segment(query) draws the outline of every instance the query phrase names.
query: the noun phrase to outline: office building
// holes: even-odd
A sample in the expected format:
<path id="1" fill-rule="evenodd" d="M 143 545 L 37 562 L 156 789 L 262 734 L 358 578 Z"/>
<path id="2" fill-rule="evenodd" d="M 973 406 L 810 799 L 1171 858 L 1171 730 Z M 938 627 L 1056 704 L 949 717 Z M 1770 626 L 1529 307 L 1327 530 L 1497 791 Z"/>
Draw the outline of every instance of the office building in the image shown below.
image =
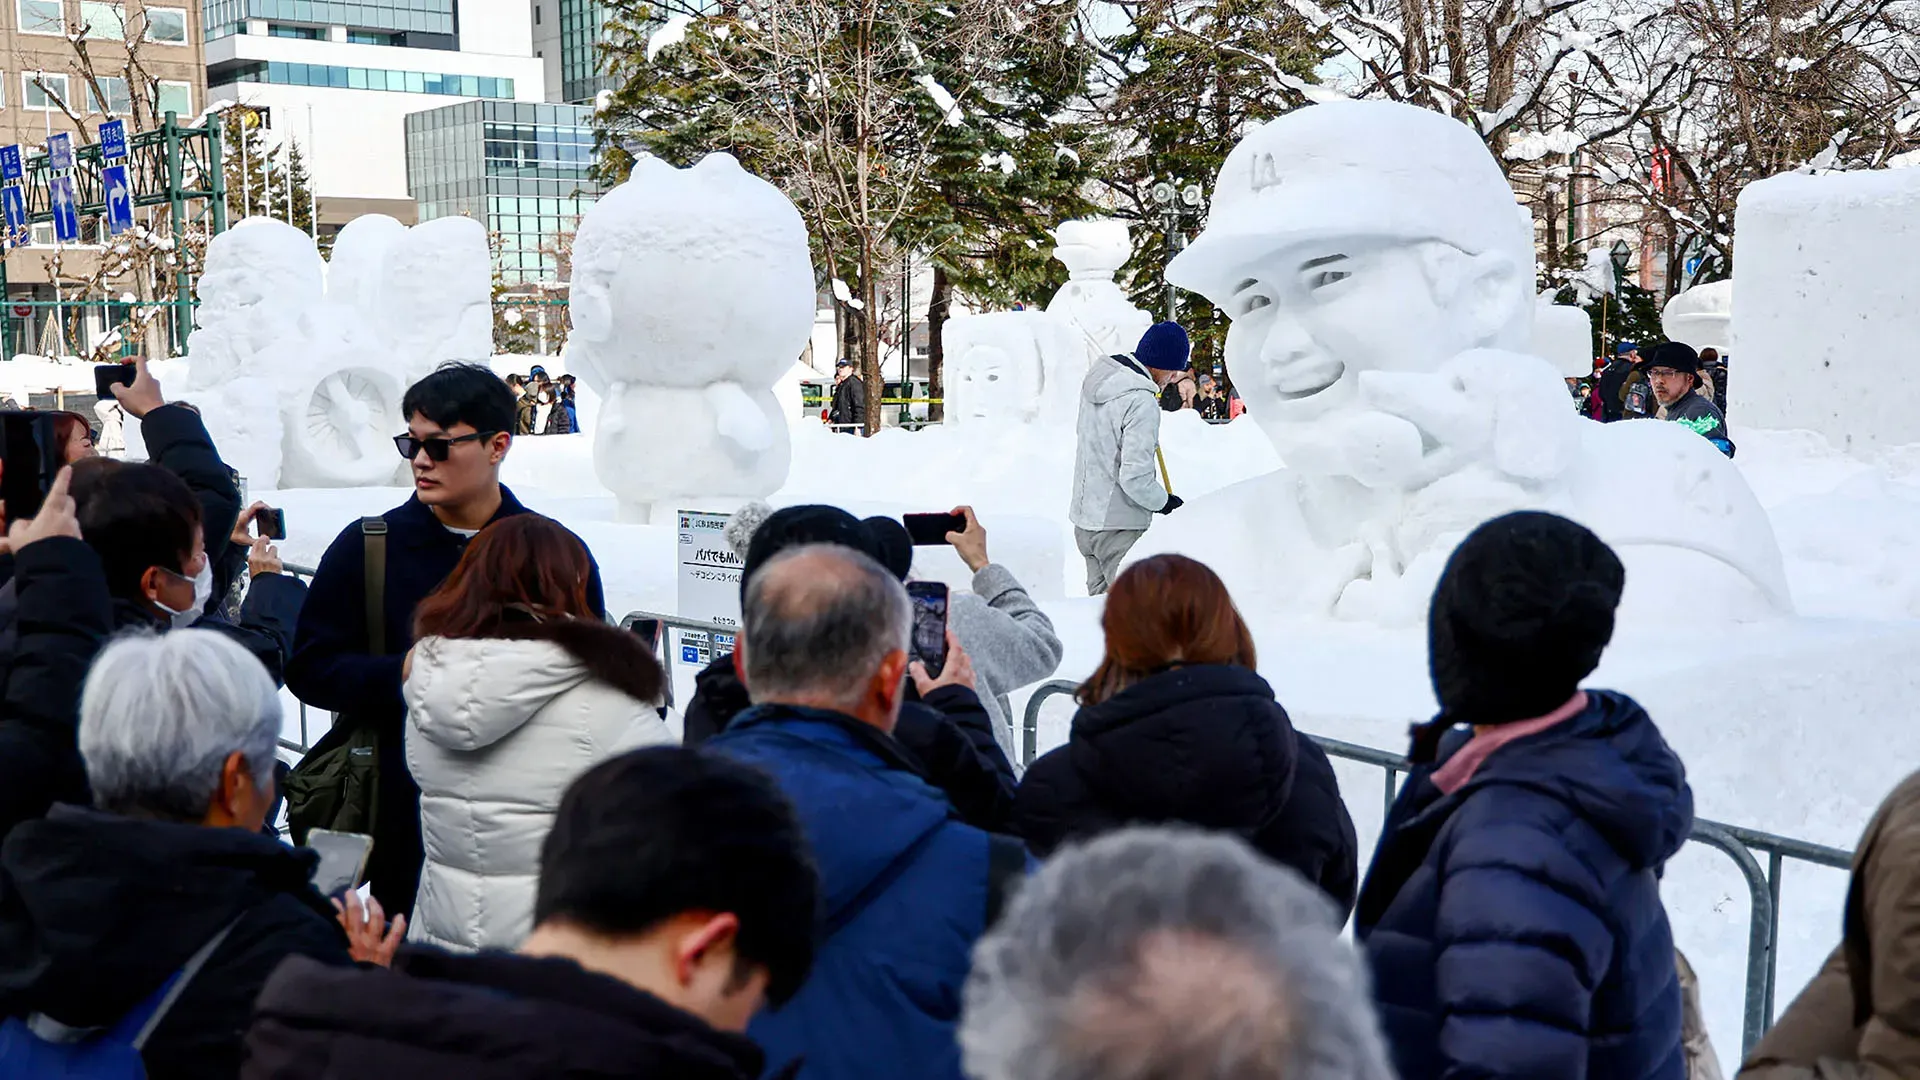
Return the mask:
<path id="1" fill-rule="evenodd" d="M 593 143 L 590 107 L 478 99 L 415 113 L 406 117 L 406 143 L 409 186 L 423 220 L 462 214 L 483 222 L 492 236 L 496 262 L 508 284 L 553 281 L 564 273 L 563 257 L 580 217 L 597 193 L 592 181 Z"/>
<path id="2" fill-rule="evenodd" d="M 328 233 L 363 213 L 387 213 L 408 224 L 421 220 L 408 187 L 406 116 L 453 100 L 537 103 L 547 96 L 544 60 L 535 56 L 527 0 L 205 0 L 207 80 L 210 98 L 231 100 L 264 110 L 270 130 L 299 144 L 311 170 L 320 231 Z"/>

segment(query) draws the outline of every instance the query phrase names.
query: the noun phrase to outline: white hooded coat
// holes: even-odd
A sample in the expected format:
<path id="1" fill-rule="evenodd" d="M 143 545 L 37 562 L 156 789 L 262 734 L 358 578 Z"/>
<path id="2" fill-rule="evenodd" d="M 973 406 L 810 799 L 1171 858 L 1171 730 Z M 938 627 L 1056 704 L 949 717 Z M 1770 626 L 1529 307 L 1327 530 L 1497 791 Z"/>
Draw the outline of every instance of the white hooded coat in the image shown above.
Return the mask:
<path id="1" fill-rule="evenodd" d="M 598 762 L 635 747 L 676 742 L 654 705 L 637 700 L 593 677 L 564 647 L 550 641 L 426 638 L 417 643 L 403 694 L 409 712 L 405 743 L 408 765 L 419 788 L 425 861 L 408 939 L 460 951 L 516 947 L 531 931 L 540 849 L 567 785 Z"/>
<path id="2" fill-rule="evenodd" d="M 1157 475 L 1155 452 L 1160 424 L 1159 388 L 1131 356 L 1096 359 L 1083 381 L 1078 418 L 1076 464 L 1069 520 L 1075 527 L 1091 531 L 1148 529 L 1154 515 L 1168 504 L 1168 493 Z"/>

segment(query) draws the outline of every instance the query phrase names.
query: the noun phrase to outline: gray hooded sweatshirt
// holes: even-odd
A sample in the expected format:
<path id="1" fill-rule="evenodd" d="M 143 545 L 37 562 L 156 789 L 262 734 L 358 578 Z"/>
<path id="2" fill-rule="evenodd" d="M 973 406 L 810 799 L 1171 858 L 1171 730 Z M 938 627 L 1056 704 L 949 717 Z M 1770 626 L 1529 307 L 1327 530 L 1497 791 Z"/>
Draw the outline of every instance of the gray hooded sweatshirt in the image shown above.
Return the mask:
<path id="1" fill-rule="evenodd" d="M 1069 520 L 1075 527 L 1091 531 L 1148 529 L 1154 514 L 1166 506 L 1169 496 L 1158 475 L 1155 456 L 1160 422 L 1159 389 L 1142 366 L 1132 356 L 1115 356 L 1096 360 L 1083 381 L 1077 425 L 1076 465 Z"/>

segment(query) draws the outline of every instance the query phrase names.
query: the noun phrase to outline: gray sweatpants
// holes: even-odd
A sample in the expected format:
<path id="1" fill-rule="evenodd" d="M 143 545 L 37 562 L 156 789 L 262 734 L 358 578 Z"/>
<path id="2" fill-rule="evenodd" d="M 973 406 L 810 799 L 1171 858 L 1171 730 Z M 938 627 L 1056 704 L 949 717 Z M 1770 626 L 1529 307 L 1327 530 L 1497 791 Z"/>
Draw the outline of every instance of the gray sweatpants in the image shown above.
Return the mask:
<path id="1" fill-rule="evenodd" d="M 1106 593 L 1117 575 L 1120 563 L 1147 530 L 1087 530 L 1075 526 L 1075 536 L 1078 549 L 1087 562 L 1087 588 L 1089 596 L 1098 596 Z"/>

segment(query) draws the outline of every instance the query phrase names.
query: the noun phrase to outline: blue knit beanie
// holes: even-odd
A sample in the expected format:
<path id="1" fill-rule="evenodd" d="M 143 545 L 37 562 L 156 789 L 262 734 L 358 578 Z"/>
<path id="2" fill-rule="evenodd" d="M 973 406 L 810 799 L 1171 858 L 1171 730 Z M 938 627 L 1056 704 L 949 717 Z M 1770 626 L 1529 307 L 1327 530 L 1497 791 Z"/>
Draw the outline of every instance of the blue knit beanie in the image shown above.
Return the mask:
<path id="1" fill-rule="evenodd" d="M 1176 322 L 1167 321 L 1155 324 L 1146 331 L 1135 350 L 1135 357 L 1143 366 L 1153 369 L 1169 371 L 1182 371 L 1189 367 L 1190 344 L 1187 332 Z"/>

